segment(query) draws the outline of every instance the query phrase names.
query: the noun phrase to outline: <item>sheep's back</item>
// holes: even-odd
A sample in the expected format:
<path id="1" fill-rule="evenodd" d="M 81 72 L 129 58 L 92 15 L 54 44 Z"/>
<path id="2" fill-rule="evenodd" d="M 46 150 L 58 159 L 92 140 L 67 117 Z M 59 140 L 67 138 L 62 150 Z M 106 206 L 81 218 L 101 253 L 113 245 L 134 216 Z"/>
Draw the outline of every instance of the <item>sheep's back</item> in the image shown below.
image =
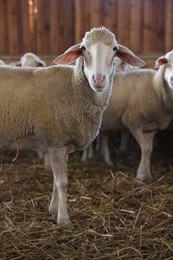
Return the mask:
<path id="1" fill-rule="evenodd" d="M 119 128 L 124 128 L 124 122 L 129 126 L 133 125 L 134 122 L 141 124 L 140 120 L 143 120 L 144 118 L 153 120 L 158 116 L 158 111 L 161 107 L 160 101 L 155 89 L 153 86 L 153 75 L 155 75 L 156 71 L 149 69 L 142 69 L 140 70 L 132 71 L 121 74 L 117 74 L 114 79 L 114 82 L 113 86 L 112 93 L 108 107 L 104 113 L 103 118 L 103 128 L 109 125 L 110 129 Z"/>

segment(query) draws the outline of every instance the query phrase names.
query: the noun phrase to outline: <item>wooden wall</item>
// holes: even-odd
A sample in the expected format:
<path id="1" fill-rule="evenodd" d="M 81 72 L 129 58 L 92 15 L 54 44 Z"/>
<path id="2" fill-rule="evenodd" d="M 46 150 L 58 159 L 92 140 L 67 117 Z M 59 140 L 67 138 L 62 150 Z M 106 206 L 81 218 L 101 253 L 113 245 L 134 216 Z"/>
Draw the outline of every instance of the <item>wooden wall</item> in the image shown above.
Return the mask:
<path id="1" fill-rule="evenodd" d="M 105 26 L 109 28 L 116 34 L 118 42 L 125 45 L 130 48 L 135 52 L 142 55 L 150 55 L 159 53 L 165 53 L 173 48 L 173 0 L 0 0 L 0 56 L 5 55 L 12 55 L 10 56 L 20 55 L 29 50 L 41 55 L 56 55 L 63 52 L 70 46 L 80 41 L 86 31 L 95 26 Z"/>

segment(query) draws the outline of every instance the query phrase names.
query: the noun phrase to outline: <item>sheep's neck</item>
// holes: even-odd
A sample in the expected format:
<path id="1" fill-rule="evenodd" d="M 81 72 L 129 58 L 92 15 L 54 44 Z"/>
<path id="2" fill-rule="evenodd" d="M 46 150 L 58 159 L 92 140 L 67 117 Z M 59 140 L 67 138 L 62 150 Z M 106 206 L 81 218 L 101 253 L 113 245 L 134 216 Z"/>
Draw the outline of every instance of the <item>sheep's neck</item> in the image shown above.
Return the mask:
<path id="1" fill-rule="evenodd" d="M 75 140 L 73 140 L 75 144 L 76 148 L 80 150 L 83 149 L 90 143 L 94 140 L 98 133 L 101 126 L 102 116 L 103 113 L 108 104 L 109 99 L 111 94 L 112 82 L 110 84 L 107 88 L 103 93 L 98 93 L 93 90 L 90 86 L 83 72 L 83 70 L 78 68 L 77 72 L 79 77 L 74 77 L 73 92 L 74 101 L 77 105 L 76 110 L 73 114 L 75 114 L 74 123 L 75 121 L 75 127 L 74 132 Z M 76 128 L 77 124 L 80 126 Z M 79 80 L 74 80 L 77 78 Z"/>

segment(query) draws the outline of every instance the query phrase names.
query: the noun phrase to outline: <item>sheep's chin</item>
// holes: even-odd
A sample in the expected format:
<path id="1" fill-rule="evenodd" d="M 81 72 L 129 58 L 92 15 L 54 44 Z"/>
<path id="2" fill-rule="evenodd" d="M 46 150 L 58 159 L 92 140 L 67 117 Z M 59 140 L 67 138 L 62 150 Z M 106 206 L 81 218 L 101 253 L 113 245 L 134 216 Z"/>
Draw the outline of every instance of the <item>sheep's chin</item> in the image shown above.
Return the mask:
<path id="1" fill-rule="evenodd" d="M 91 88 L 96 92 L 102 93 L 103 92 L 104 92 L 107 87 L 107 84 L 106 86 L 102 86 L 92 85 L 90 83 Z"/>

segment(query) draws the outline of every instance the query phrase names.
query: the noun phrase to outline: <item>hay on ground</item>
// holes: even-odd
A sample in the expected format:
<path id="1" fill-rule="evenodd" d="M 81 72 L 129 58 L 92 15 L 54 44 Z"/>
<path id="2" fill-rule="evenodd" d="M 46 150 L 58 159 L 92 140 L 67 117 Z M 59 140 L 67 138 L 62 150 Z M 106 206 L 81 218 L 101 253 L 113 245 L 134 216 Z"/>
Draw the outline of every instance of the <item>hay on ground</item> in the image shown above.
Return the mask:
<path id="1" fill-rule="evenodd" d="M 152 174 L 154 178 L 154 183 L 146 184 L 136 181 L 134 177 L 139 161 L 138 152 L 129 152 L 126 157 L 117 156 L 115 169 L 108 168 L 99 158 L 85 163 L 81 163 L 79 154 L 72 155 L 69 160 L 68 208 L 71 224 L 65 226 L 55 224 L 55 220 L 48 211 L 53 179 L 51 170 L 45 169 L 42 163 L 38 161 L 34 153 L 20 153 L 16 161 L 12 163 L 13 155 L 4 157 L 0 174 L 0 259 L 94 259 L 117 259 L 126 260 L 149 259 L 173 259 L 173 165 L 171 157 L 155 152 L 152 158 Z"/>

